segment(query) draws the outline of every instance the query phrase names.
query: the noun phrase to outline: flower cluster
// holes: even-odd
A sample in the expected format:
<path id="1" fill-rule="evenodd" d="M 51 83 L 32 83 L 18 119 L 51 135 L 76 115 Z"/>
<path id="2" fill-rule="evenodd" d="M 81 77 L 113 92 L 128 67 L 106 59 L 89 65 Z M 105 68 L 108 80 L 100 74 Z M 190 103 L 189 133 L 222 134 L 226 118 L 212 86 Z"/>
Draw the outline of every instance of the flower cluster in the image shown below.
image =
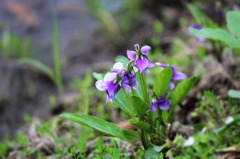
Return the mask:
<path id="1" fill-rule="evenodd" d="M 131 92 L 131 87 L 134 89 L 138 89 L 138 83 L 136 80 L 136 76 L 134 75 L 125 68 L 123 68 L 123 64 L 119 62 L 115 64 L 114 65 L 112 69 L 112 73 L 108 73 L 105 75 L 103 80 L 98 80 L 95 85 L 96 85 L 97 89 L 101 91 L 106 91 L 106 92 L 108 96 L 107 101 L 114 102 L 114 99 L 119 90 L 120 90 L 123 86 L 126 91 Z"/>
<path id="2" fill-rule="evenodd" d="M 169 66 L 173 71 L 173 75 L 169 86 L 170 90 L 175 90 L 175 81 L 183 80 L 187 78 L 185 74 L 178 71 L 177 67 L 169 65 L 157 63 L 153 63 L 149 60 L 148 56 L 151 50 L 150 46 L 146 45 L 140 48 L 138 44 L 135 45 L 135 50 L 127 50 L 127 56 L 129 60 L 128 64 L 124 65 L 123 63 L 118 62 L 112 66 L 111 72 L 109 72 L 105 75 L 103 80 L 97 80 L 96 85 L 97 89 L 101 91 L 106 91 L 107 95 L 107 101 L 113 102 L 116 95 L 120 89 L 124 89 L 127 92 L 132 92 L 137 89 L 141 88 L 144 95 L 149 96 L 147 89 L 143 86 L 145 81 L 143 78 L 145 76 L 144 74 L 149 74 L 149 69 L 153 67 L 159 67 L 159 69 L 164 69 Z M 146 99 L 152 99 L 151 106 L 150 110 L 157 111 L 158 109 L 165 110 L 169 110 L 171 106 L 171 102 L 168 98 L 166 100 L 167 94 L 166 92 L 162 97 L 158 98 L 153 93 L 149 93 L 153 95 L 149 98 L 148 96 Z M 142 78 L 140 81 L 137 81 L 137 74 Z M 147 103 L 149 101 L 144 101 Z M 140 83 L 140 88 L 139 86 Z"/>

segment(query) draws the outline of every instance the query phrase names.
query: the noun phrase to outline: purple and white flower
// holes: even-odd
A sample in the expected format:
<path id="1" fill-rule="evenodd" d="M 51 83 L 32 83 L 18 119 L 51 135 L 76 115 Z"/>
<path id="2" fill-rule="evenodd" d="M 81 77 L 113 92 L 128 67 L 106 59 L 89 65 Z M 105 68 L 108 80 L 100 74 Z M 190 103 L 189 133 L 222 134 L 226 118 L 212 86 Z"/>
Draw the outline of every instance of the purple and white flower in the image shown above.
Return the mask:
<path id="1" fill-rule="evenodd" d="M 175 85 L 174 81 L 176 81 L 185 80 L 187 77 L 187 75 L 181 72 L 179 72 L 177 67 L 176 66 L 164 64 L 156 63 L 156 65 L 158 65 L 164 68 L 168 67 L 172 68 L 173 72 L 173 76 L 171 80 L 170 87 L 171 90 L 175 89 Z"/>
<path id="2" fill-rule="evenodd" d="M 98 90 L 102 91 L 106 91 L 107 95 L 108 95 L 107 102 L 109 101 L 113 103 L 114 101 L 114 99 L 116 95 L 121 88 L 121 87 L 118 81 L 117 80 L 117 73 L 107 73 L 104 77 L 104 79 L 102 80 L 98 80 L 95 84 Z"/>
<path id="3" fill-rule="evenodd" d="M 167 94 L 164 95 L 160 98 L 152 101 L 152 105 L 151 109 L 154 111 L 157 111 L 158 107 L 159 108 L 162 110 L 169 110 L 171 106 L 171 100 L 166 100 L 165 98 Z"/>
<path id="4" fill-rule="evenodd" d="M 134 89 L 138 89 L 139 87 L 138 83 L 136 79 L 136 76 L 130 72 L 125 72 L 124 76 L 122 78 L 122 84 L 125 89 L 127 92 L 131 92 L 131 87 Z"/>
<path id="5" fill-rule="evenodd" d="M 197 24 L 193 24 L 188 27 L 190 28 L 195 28 L 193 29 L 201 30 L 205 28 L 204 26 L 196 25 Z M 203 37 L 195 36 L 199 41 L 203 42 L 207 40 L 207 38 Z"/>
<path id="6" fill-rule="evenodd" d="M 112 69 L 111 70 L 116 73 L 118 74 L 122 74 L 126 71 L 122 70 L 124 69 L 123 64 L 124 63 L 118 62 L 114 64 Z"/>
<path id="7" fill-rule="evenodd" d="M 138 83 L 136 79 L 136 76 L 130 72 L 125 68 L 124 68 L 122 63 L 118 62 L 114 64 L 112 69 L 113 73 L 108 73 L 105 75 L 103 80 L 98 80 L 95 84 L 98 90 L 102 91 L 106 91 L 106 92 L 108 96 L 107 102 L 109 101 L 113 103 L 116 95 L 121 88 L 122 85 L 126 91 L 131 92 L 132 88 L 134 89 L 138 89 L 139 87 Z"/>
<path id="8" fill-rule="evenodd" d="M 119 62 L 115 63 L 112 69 L 112 71 L 116 73 L 122 77 L 122 84 L 125 89 L 127 92 L 131 92 L 131 87 L 133 87 L 133 89 L 138 89 L 139 87 L 138 83 L 136 79 L 136 76 L 130 72 L 125 68 L 123 67 L 123 63 L 122 63 Z"/>
<path id="9" fill-rule="evenodd" d="M 127 50 L 127 57 L 134 62 L 133 63 L 133 64 L 137 64 L 136 65 L 139 69 L 141 73 L 145 71 L 145 73 L 149 74 L 149 68 L 156 66 L 148 59 L 148 54 L 150 53 L 151 47 L 147 45 L 144 46 L 140 48 L 138 44 L 135 44 L 135 49 L 136 51 L 131 50 Z"/>
<path id="10" fill-rule="evenodd" d="M 191 136 L 186 140 L 185 141 L 183 145 L 185 147 L 192 146 L 194 144 L 195 140 L 196 139 L 192 136 Z"/>

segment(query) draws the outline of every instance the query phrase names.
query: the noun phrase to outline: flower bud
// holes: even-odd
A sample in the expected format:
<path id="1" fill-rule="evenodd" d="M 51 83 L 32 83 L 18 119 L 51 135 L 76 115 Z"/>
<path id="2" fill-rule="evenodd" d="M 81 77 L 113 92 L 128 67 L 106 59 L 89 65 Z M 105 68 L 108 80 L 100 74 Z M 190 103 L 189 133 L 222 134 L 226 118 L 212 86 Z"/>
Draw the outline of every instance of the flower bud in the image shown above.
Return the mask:
<path id="1" fill-rule="evenodd" d="M 140 48 L 139 44 L 135 44 L 134 46 L 136 51 L 140 50 Z"/>

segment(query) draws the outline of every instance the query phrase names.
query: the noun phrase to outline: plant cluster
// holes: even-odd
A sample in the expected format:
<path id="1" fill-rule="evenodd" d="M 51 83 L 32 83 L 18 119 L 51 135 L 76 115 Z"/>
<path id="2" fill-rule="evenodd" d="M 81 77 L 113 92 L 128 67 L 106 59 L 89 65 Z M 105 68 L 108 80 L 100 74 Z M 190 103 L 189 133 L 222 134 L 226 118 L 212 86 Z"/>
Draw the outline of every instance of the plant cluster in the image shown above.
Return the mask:
<path id="1" fill-rule="evenodd" d="M 128 130 L 124 130 L 114 124 L 92 116 L 66 113 L 61 115 L 61 117 L 75 121 L 96 129 L 108 135 L 120 138 L 129 142 L 138 147 L 142 147 L 134 141 L 141 141 L 144 149 L 152 152 L 153 147 L 160 146 L 162 152 L 166 152 L 168 148 L 166 143 L 169 140 L 168 135 L 170 133 L 169 126 L 173 119 L 175 106 L 179 104 L 186 96 L 197 81 L 196 77 L 187 78 L 185 74 L 179 71 L 177 67 L 165 64 L 157 63 L 153 63 L 149 60 L 148 55 L 150 53 L 151 47 L 147 45 L 140 48 L 136 43 L 135 50 L 127 50 L 127 57 L 119 57 L 110 72 L 106 73 L 103 79 L 99 79 L 96 83 L 97 90 L 105 91 L 107 95 L 107 99 L 106 103 L 110 102 L 118 104 L 120 108 L 131 116 L 130 124 L 135 125 L 138 131 Z M 149 73 L 153 73 L 155 76 L 154 84 L 147 81 Z M 177 84 L 176 81 L 180 81 L 184 80 Z M 155 151 L 157 155 L 160 151 Z"/>

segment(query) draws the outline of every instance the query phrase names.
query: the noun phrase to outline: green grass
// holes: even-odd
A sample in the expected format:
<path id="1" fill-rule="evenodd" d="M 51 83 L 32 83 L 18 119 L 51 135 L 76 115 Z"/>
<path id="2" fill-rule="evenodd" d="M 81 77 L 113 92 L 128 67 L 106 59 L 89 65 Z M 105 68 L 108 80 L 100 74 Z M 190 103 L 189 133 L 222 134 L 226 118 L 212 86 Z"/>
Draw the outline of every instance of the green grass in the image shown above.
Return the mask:
<path id="1" fill-rule="evenodd" d="M 54 60 L 55 77 L 55 81 L 60 92 L 63 92 L 63 87 L 62 76 L 61 61 L 61 57 L 60 42 L 59 29 L 59 25 L 57 17 L 56 11 L 57 10 L 53 9 L 53 17 L 54 27 L 53 44 Z"/>

